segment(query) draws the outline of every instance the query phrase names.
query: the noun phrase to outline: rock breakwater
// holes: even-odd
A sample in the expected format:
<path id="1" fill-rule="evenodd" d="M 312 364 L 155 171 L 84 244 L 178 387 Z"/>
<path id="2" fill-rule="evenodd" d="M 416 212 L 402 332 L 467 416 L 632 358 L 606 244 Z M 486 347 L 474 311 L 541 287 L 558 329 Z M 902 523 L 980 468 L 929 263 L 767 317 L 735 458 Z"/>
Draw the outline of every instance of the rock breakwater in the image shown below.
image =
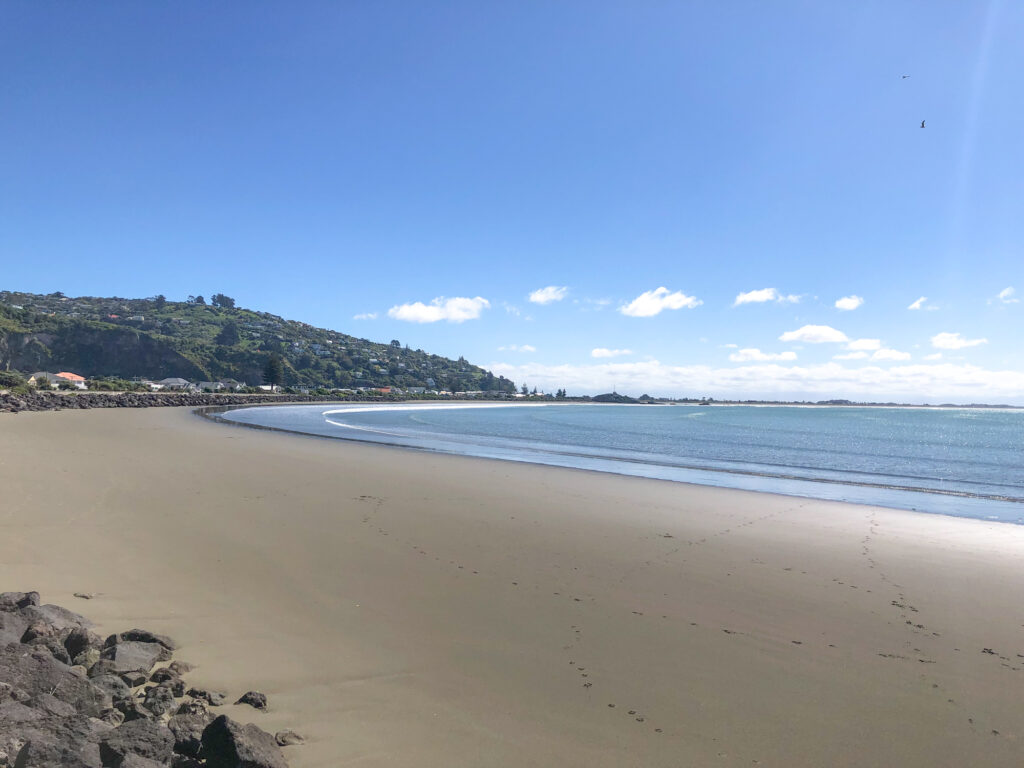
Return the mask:
<path id="1" fill-rule="evenodd" d="M 93 632 L 90 620 L 57 605 L 41 604 L 37 592 L 0 592 L 0 768 L 288 768 L 280 745 L 302 744 L 302 739 L 290 730 L 273 736 L 254 725 L 242 724 L 210 710 L 225 703 L 227 694 L 187 685 L 182 677 L 192 671 L 189 664 L 172 658 L 178 646 L 171 638 L 136 628 L 103 638 Z M 249 703 L 266 708 L 266 696 L 250 691 L 241 698 Z"/>
<path id="2" fill-rule="evenodd" d="M 206 406 L 302 402 L 335 402 L 347 400 L 344 396 L 284 395 L 184 393 L 92 393 L 85 392 L 68 394 L 54 393 L 33 393 L 25 395 L 16 395 L 9 393 L 0 393 L 0 412 L 45 411 L 71 409 L 175 407 L 186 406 Z"/>

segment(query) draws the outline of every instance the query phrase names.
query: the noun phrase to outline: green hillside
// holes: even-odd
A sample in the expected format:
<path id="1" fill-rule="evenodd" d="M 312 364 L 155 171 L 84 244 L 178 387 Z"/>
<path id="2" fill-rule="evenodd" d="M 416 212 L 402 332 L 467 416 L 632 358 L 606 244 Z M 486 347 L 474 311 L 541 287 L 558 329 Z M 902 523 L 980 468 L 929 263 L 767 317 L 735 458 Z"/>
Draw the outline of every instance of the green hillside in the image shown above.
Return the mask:
<path id="1" fill-rule="evenodd" d="M 281 356 L 286 385 L 316 387 L 421 387 L 462 391 L 515 392 L 514 383 L 462 360 L 453 360 L 404 347 L 397 339 L 383 345 L 263 312 L 235 307 L 232 298 L 218 294 L 209 303 L 199 297 L 186 302 L 171 302 L 160 296 L 144 299 L 69 297 L 59 293 L 45 295 L 0 291 L 0 370 L 69 370 L 88 377 L 173 377 L 212 381 L 230 378 L 251 385 L 262 383 L 264 369 L 272 356 Z"/>

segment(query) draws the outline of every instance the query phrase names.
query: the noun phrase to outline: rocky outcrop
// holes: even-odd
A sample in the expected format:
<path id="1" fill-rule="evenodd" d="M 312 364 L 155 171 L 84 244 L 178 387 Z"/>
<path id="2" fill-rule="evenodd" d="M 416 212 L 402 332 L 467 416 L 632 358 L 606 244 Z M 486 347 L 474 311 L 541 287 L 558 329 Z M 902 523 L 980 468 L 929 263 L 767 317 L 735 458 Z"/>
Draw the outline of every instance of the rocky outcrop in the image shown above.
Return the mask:
<path id="1" fill-rule="evenodd" d="M 212 406 L 299 402 L 332 402 L 346 399 L 338 396 L 324 397 L 305 395 L 211 394 L 169 393 L 105 393 L 97 392 L 65 393 L 46 393 L 33 392 L 25 395 L 16 395 L 9 393 L 0 393 L 0 412 L 11 412 L 106 408 L 147 408 L 151 407 Z"/>
<path id="2" fill-rule="evenodd" d="M 0 768 L 265 768 L 287 768 L 287 763 L 279 745 L 302 744 L 302 739 L 289 731 L 272 736 L 256 726 L 240 724 L 223 715 L 215 717 L 208 708 L 225 704 L 226 694 L 197 687 L 187 688 L 183 678 L 193 667 L 171 657 L 177 645 L 171 638 L 136 628 L 101 639 L 87 619 L 60 606 L 41 604 L 37 593 L 0 593 Z M 239 701 L 264 709 L 266 697 L 250 690 Z"/>

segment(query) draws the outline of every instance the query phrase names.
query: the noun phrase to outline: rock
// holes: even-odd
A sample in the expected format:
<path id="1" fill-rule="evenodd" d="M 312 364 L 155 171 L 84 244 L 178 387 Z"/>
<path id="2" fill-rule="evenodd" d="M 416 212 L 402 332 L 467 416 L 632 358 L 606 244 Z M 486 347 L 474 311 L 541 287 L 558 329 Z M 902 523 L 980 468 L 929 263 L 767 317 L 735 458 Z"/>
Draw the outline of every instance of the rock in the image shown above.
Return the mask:
<path id="1" fill-rule="evenodd" d="M 125 714 L 113 707 L 103 711 L 100 716 L 99 719 L 109 724 L 114 727 L 121 725 L 125 720 Z"/>
<path id="2" fill-rule="evenodd" d="M 287 764 L 273 736 L 254 725 L 242 725 L 221 714 L 204 731 L 202 737 L 202 746 L 207 768 L 287 768 Z"/>
<path id="3" fill-rule="evenodd" d="M 31 622 L 42 621 L 51 625 L 59 630 L 66 629 L 72 629 L 76 627 L 92 627 L 93 623 L 84 617 L 78 614 L 59 606 L 47 604 L 42 605 L 30 604 L 20 609 L 20 614 Z"/>
<path id="4" fill-rule="evenodd" d="M 24 618 L 16 613 L 4 612 L 0 612 L 0 648 L 12 643 L 18 643 L 28 628 L 28 621 Z"/>
<path id="5" fill-rule="evenodd" d="M 129 672 L 121 674 L 120 676 L 123 682 L 130 688 L 135 688 L 143 685 L 146 681 L 146 675 L 141 672 L 136 671 L 134 672 Z"/>
<path id="6" fill-rule="evenodd" d="M 178 679 L 179 675 L 168 667 L 161 667 L 154 670 L 149 679 L 151 682 L 160 683 L 168 682 L 172 680 Z"/>
<path id="7" fill-rule="evenodd" d="M 187 690 L 187 695 L 205 702 L 212 706 L 220 706 L 226 701 L 226 694 L 220 692 L 212 691 L 205 689 L 192 687 Z"/>
<path id="8" fill-rule="evenodd" d="M 106 647 L 102 653 L 102 659 L 113 662 L 118 673 L 139 671 L 147 675 L 157 661 L 166 661 L 170 659 L 170 652 L 163 646 L 157 643 L 134 641 L 128 641 L 119 643 Z"/>
<path id="9" fill-rule="evenodd" d="M 102 764 L 99 753 L 98 742 L 109 728 L 103 722 L 79 714 L 68 717 L 48 717 L 22 725 L 19 736 L 23 743 L 14 763 L 15 768 L 101 768 Z"/>
<path id="10" fill-rule="evenodd" d="M 176 714 L 169 719 L 167 725 L 175 738 L 174 752 L 191 757 L 199 757 L 200 753 L 203 732 L 212 721 L 213 717 L 207 710 L 197 714 Z"/>
<path id="11" fill-rule="evenodd" d="M 138 720 L 147 720 L 152 718 L 152 714 L 137 701 L 133 699 L 122 699 L 114 702 L 114 708 L 122 713 L 124 722 L 128 722 Z"/>
<path id="12" fill-rule="evenodd" d="M 181 703 L 178 708 L 176 714 L 203 715 L 210 714 L 206 702 L 202 700 L 189 700 Z"/>
<path id="13" fill-rule="evenodd" d="M 80 592 L 75 592 L 73 595 L 74 597 L 87 600 L 91 600 L 95 597 L 94 593 Z"/>
<path id="14" fill-rule="evenodd" d="M 88 674 L 90 678 L 107 675 L 117 675 L 116 664 L 112 661 L 102 659 L 97 661 L 91 666 L 90 665 Z"/>
<path id="15" fill-rule="evenodd" d="M 0 594 L 0 611 L 5 612 L 13 612 L 31 605 L 39 606 L 40 596 L 38 592 L 4 592 Z"/>
<path id="16" fill-rule="evenodd" d="M 91 681 L 69 674 L 69 668 L 52 657 L 48 652 L 38 649 L 26 653 L 25 646 L 11 645 L 0 649 L 0 679 L 34 697 L 44 694 L 49 694 L 74 706 L 79 712 L 93 717 L 111 705 L 111 697 L 107 692 L 93 685 Z"/>
<path id="17" fill-rule="evenodd" d="M 172 758 L 170 765 L 170 768 L 203 768 L 203 764 L 199 760 L 181 755 L 176 754 Z"/>
<path id="18" fill-rule="evenodd" d="M 86 667 L 81 665 L 72 665 L 69 669 L 70 673 L 76 676 L 84 679 L 87 678 L 87 673 L 88 671 Z"/>
<path id="19" fill-rule="evenodd" d="M 29 644 L 37 640 L 43 640 L 51 638 L 55 638 L 58 634 L 58 630 L 48 622 L 40 620 L 35 620 L 29 624 L 20 639 L 21 643 Z"/>
<path id="20" fill-rule="evenodd" d="M 182 676 L 194 670 L 194 666 L 187 662 L 177 660 L 170 662 L 169 669 L 177 674 Z"/>
<path id="21" fill-rule="evenodd" d="M 169 685 L 159 685 L 151 688 L 147 691 L 143 702 L 143 706 L 154 715 L 158 717 L 171 711 L 174 707 L 175 703 L 173 693 Z"/>
<path id="22" fill-rule="evenodd" d="M 119 768 L 165 768 L 168 764 L 164 762 L 159 762 L 133 754 L 129 754 L 119 763 Z"/>
<path id="23" fill-rule="evenodd" d="M 32 697 L 24 703 L 28 706 L 39 711 L 45 715 L 59 717 L 68 717 L 76 713 L 75 707 L 71 704 L 60 700 L 49 694 L 41 694 Z"/>
<path id="24" fill-rule="evenodd" d="M 46 651 L 55 659 L 61 663 L 70 666 L 71 660 L 59 638 L 54 635 L 49 637 L 40 637 L 24 644 L 25 646 Z"/>
<path id="25" fill-rule="evenodd" d="M 73 657 L 72 662 L 74 664 L 83 666 L 88 670 L 100 660 L 100 650 L 97 648 L 89 648 Z"/>
<path id="26" fill-rule="evenodd" d="M 302 745 L 305 741 L 303 737 L 291 729 L 286 729 L 275 734 L 275 740 L 279 746 L 285 746 Z"/>
<path id="27" fill-rule="evenodd" d="M 118 634 L 109 636 L 106 641 L 105 645 L 110 646 L 121 643 L 128 642 L 134 642 L 155 643 L 160 645 L 169 651 L 175 651 L 178 647 L 177 643 L 167 636 L 154 633 L 147 630 L 139 629 L 133 629 Z"/>
<path id="28" fill-rule="evenodd" d="M 166 726 L 150 720 L 139 719 L 126 722 L 105 734 L 99 741 L 99 750 L 104 766 L 120 767 L 129 754 L 155 761 L 164 766 L 170 761 L 174 743 L 174 736 Z"/>
<path id="29" fill-rule="evenodd" d="M 64 646 L 72 659 L 91 649 L 97 649 L 97 661 L 99 657 L 98 651 L 101 645 L 101 638 L 94 633 L 83 627 L 74 627 L 66 636 L 63 641 Z"/>
<path id="30" fill-rule="evenodd" d="M 113 701 L 131 698 L 131 691 L 128 685 L 119 677 L 115 675 L 101 675 L 90 679 L 93 685 L 107 692 L 111 697 Z"/>
<path id="31" fill-rule="evenodd" d="M 249 691 L 237 700 L 234 704 L 247 704 L 259 710 L 265 710 L 267 706 L 267 698 L 263 693 L 256 691 Z"/>

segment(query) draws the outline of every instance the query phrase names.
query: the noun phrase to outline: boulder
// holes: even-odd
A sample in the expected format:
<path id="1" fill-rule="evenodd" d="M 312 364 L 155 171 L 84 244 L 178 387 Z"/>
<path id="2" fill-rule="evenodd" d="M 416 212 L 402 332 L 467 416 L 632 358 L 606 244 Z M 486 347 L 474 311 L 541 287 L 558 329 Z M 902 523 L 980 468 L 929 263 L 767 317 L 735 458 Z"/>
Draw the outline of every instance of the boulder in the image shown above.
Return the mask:
<path id="1" fill-rule="evenodd" d="M 106 648 L 102 653 L 102 659 L 113 662 L 115 671 L 119 673 L 130 672 L 140 672 L 147 675 L 156 662 L 169 660 L 171 654 L 165 647 L 157 643 L 135 641 L 119 642 Z"/>
<path id="2" fill-rule="evenodd" d="M 139 719 L 126 722 L 105 734 L 99 741 L 99 750 L 104 766 L 119 768 L 130 754 L 154 761 L 161 765 L 166 765 L 170 760 L 174 743 L 174 737 L 166 726 L 151 720 Z"/>
<path id="3" fill-rule="evenodd" d="M 147 630 L 139 629 L 133 629 L 121 633 L 109 636 L 106 640 L 105 645 L 110 646 L 125 642 L 136 642 L 155 643 L 160 645 L 170 651 L 175 651 L 178 647 L 177 643 L 167 636 L 154 633 Z"/>
<path id="4" fill-rule="evenodd" d="M 167 725 L 175 737 L 174 751 L 179 754 L 192 757 L 199 757 L 203 733 L 214 717 L 207 711 L 197 714 L 176 714 L 169 719 Z"/>
<path id="5" fill-rule="evenodd" d="M 49 694 L 75 707 L 77 711 L 90 716 L 97 716 L 104 709 L 111 705 L 111 697 L 107 692 L 93 685 L 91 681 L 77 677 L 69 673 L 69 667 L 59 662 L 47 651 L 40 649 L 30 649 L 25 646 L 11 645 L 0 649 L 0 678 L 15 688 L 20 688 L 31 696 Z"/>
<path id="6" fill-rule="evenodd" d="M 14 762 L 15 768 L 103 768 L 97 743 L 110 727 L 100 721 L 78 714 L 67 717 L 47 717 L 22 726 L 19 735 L 24 742 Z"/>
<path id="7" fill-rule="evenodd" d="M 124 683 L 131 688 L 136 688 L 143 685 L 146 681 L 146 675 L 138 671 L 134 671 L 132 672 L 127 672 L 120 675 L 121 678 Z"/>
<path id="8" fill-rule="evenodd" d="M 175 705 L 174 696 L 170 685 L 159 685 L 149 688 L 146 692 L 143 705 L 149 712 L 158 717 L 171 711 Z"/>
<path id="9" fill-rule="evenodd" d="M 109 694 L 113 701 L 131 698 L 131 690 L 120 677 L 113 675 L 101 675 L 90 679 L 93 685 Z"/>
<path id="10" fill-rule="evenodd" d="M 226 701 L 226 694 L 201 688 L 192 687 L 187 690 L 187 695 L 199 700 L 203 701 L 212 706 L 220 706 Z"/>
<path id="11" fill-rule="evenodd" d="M 267 698 L 265 694 L 257 691 L 249 691 L 237 700 L 234 704 L 247 704 L 259 710 L 265 710 L 267 706 Z"/>
<path id="12" fill-rule="evenodd" d="M 221 714 L 204 731 L 202 737 L 202 746 L 207 768 L 287 768 L 287 763 L 273 736 L 254 725 L 242 725 Z"/>
<path id="13" fill-rule="evenodd" d="M 73 664 L 84 666 L 87 670 L 92 668 L 94 664 L 100 660 L 100 650 L 96 648 L 89 648 L 75 656 L 72 659 Z"/>
<path id="14" fill-rule="evenodd" d="M 40 602 L 40 596 L 38 592 L 4 592 L 0 594 L 0 612 L 13 612 L 30 605 L 34 605 L 38 606 Z"/>
<path id="15" fill-rule="evenodd" d="M 0 648 L 11 643 L 19 643 L 28 628 L 28 623 L 26 619 L 15 613 L 5 612 L 0 612 Z"/>
<path id="16" fill-rule="evenodd" d="M 64 646 L 72 659 L 89 650 L 94 649 L 98 650 L 101 646 L 101 639 L 98 635 L 83 627 L 74 627 L 67 635 L 64 639 Z"/>
<path id="17" fill-rule="evenodd" d="M 178 660 L 174 660 L 170 664 L 168 668 L 179 675 L 184 675 L 194 670 L 194 666 L 190 663 Z"/>
<path id="18" fill-rule="evenodd" d="M 134 754 L 130 754 L 123 759 L 119 764 L 119 768 L 166 768 L 168 763 L 154 761 Z"/>
<path id="19" fill-rule="evenodd" d="M 19 613 L 31 622 L 42 621 L 51 625 L 59 630 L 81 627 L 87 628 L 92 627 L 93 623 L 84 617 L 60 606 L 48 604 L 41 605 L 35 604 L 30 604 L 20 609 Z"/>

